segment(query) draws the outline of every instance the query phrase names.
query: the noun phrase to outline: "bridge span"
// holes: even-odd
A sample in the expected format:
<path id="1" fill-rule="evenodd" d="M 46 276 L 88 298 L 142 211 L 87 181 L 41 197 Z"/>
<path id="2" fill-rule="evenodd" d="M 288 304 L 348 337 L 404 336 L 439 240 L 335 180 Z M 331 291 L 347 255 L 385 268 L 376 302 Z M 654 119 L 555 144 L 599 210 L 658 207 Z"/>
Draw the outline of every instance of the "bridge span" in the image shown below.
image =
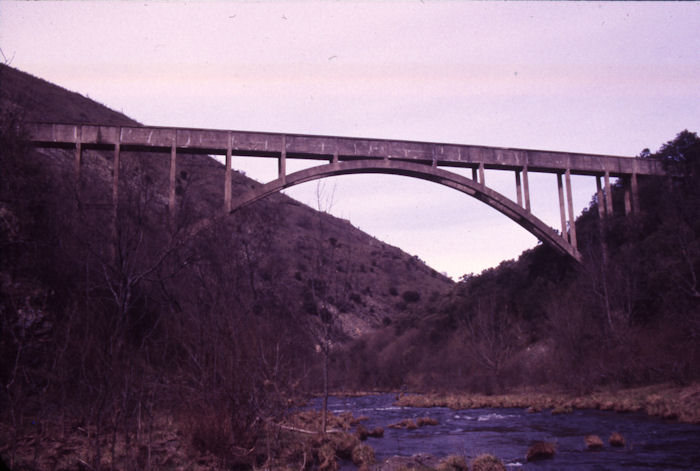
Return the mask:
<path id="1" fill-rule="evenodd" d="M 178 155 L 197 154 L 224 155 L 225 159 L 223 211 L 229 213 L 282 189 L 305 182 L 334 175 L 365 173 L 380 173 L 401 175 L 419 178 L 448 186 L 476 198 L 493 207 L 525 228 L 542 241 L 577 260 L 581 259 L 577 246 L 573 209 L 571 175 L 587 175 L 596 178 L 598 205 L 601 218 L 613 212 L 610 178 L 621 178 L 625 189 L 625 209 L 627 213 L 638 211 L 637 176 L 666 175 L 659 160 L 615 156 L 424 142 L 206 129 L 49 123 L 30 123 L 26 126 L 31 144 L 38 147 L 53 147 L 75 150 L 75 172 L 79 179 L 83 149 L 114 150 L 113 203 L 115 209 L 118 199 L 118 168 L 121 151 L 162 152 L 170 155 L 170 175 L 169 208 L 175 208 L 175 184 Z M 233 200 L 231 191 L 232 161 L 233 156 L 241 156 L 277 159 L 278 178 Z M 551 228 L 531 212 L 528 174 L 534 172 L 556 174 L 561 221 L 561 232 Z M 485 169 L 513 171 L 517 197 L 514 201 L 488 187 L 485 178 Z M 289 174 L 286 170 L 287 159 L 318 160 L 320 165 Z M 471 168 L 472 179 L 452 171 L 448 168 Z"/>

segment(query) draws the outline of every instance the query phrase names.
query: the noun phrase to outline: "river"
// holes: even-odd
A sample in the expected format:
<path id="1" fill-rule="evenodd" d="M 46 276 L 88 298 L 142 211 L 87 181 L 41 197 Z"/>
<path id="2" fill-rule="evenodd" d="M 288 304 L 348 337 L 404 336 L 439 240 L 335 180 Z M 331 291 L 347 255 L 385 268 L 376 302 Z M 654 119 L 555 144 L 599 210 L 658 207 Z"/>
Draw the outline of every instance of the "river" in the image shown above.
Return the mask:
<path id="1" fill-rule="evenodd" d="M 357 417 L 365 416 L 369 419 L 362 423 L 369 429 L 380 426 L 385 429 L 384 438 L 368 438 L 366 443 L 373 446 L 378 463 L 394 455 L 403 456 L 425 453 L 440 457 L 455 454 L 465 456 L 468 460 L 482 453 L 489 453 L 499 458 L 509 469 L 566 470 L 700 470 L 700 425 L 669 422 L 640 413 L 621 413 L 592 410 L 576 410 L 570 414 L 553 415 L 548 411 L 529 413 L 522 408 L 453 410 L 448 408 L 415 408 L 394 406 L 394 395 L 374 395 L 359 397 L 329 397 L 329 408 L 335 415 L 348 411 Z M 525 459 L 529 446 L 537 440 L 556 443 L 557 453 L 552 459 L 528 463 Z M 436 418 L 440 425 L 422 427 L 414 430 L 392 429 L 387 426 L 408 418 L 427 417 Z M 597 434 L 606 444 L 600 452 L 585 450 L 584 437 L 589 434 Z M 614 432 L 622 433 L 626 441 L 625 447 L 615 448 L 608 445 L 608 437 Z M 356 469 L 351 463 L 342 463 L 342 470 Z"/>

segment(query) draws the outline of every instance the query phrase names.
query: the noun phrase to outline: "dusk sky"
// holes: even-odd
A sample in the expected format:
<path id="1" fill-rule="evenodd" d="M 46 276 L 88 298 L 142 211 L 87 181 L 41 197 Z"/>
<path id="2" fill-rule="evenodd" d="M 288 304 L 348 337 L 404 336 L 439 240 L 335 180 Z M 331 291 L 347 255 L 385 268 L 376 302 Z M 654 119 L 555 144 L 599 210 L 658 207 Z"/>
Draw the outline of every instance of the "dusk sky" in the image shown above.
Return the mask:
<path id="1" fill-rule="evenodd" d="M 646 147 L 655 150 L 685 128 L 697 133 L 700 123 L 700 2 L 673 2 L 453 2 L 439 1 L 369 2 L 19 2 L 0 0 L 0 59 L 14 67 L 88 96 L 147 125 L 192 127 L 384 138 L 634 156 Z M 453 277 L 484 270 L 537 244 L 536 239 L 502 214 L 467 196 L 439 185 L 404 177 L 355 175 L 323 180 L 326 191 L 334 193 L 331 212 L 383 240 L 425 260 L 432 267 Z M 557 229 L 559 219 L 556 179 L 554 175 L 530 174 L 533 213 Z M 248 159 L 235 159 L 233 165 L 254 178 L 265 181 L 276 177 L 276 163 L 271 159 L 261 166 Z M 577 214 L 590 203 L 595 187 L 594 178 L 574 177 L 574 201 Z M 513 174 L 486 173 L 486 184 L 512 198 L 515 194 Z M 286 190 L 287 194 L 315 207 L 316 182 Z"/>

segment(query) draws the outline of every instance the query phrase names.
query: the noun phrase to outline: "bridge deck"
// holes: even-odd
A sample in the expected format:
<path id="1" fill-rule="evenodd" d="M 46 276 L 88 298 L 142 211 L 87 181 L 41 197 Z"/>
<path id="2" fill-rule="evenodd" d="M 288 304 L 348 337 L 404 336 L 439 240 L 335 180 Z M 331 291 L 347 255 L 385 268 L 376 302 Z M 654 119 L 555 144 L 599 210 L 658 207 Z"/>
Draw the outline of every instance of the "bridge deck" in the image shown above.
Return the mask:
<path id="1" fill-rule="evenodd" d="M 280 157 L 284 147 L 286 158 L 347 161 L 363 159 L 385 159 L 454 167 L 479 168 L 509 170 L 520 170 L 524 168 L 531 172 L 562 173 L 568 169 L 571 174 L 600 176 L 606 173 L 614 177 L 630 175 L 663 175 L 664 171 L 660 161 L 652 159 L 547 151 L 409 141 L 289 134 L 183 128 L 111 126 L 44 123 L 31 123 L 27 126 L 32 142 L 41 146 L 74 147 L 78 141 L 84 147 L 113 148 L 118 142 L 123 150 L 133 149 L 170 152 L 174 144 L 178 152 L 190 153 L 225 154 L 230 150 L 232 155 Z"/>

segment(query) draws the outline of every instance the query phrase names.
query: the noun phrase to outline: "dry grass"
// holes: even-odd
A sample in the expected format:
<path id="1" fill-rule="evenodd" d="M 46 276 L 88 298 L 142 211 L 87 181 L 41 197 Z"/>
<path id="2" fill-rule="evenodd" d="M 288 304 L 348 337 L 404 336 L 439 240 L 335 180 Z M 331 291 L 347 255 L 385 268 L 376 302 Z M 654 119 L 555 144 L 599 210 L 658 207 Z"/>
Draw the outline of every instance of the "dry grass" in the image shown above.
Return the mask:
<path id="1" fill-rule="evenodd" d="M 502 462 L 493 456 L 488 454 L 482 454 L 473 459 L 470 464 L 470 469 L 473 471 L 506 471 L 506 469 Z"/>
<path id="2" fill-rule="evenodd" d="M 0 453 L 7 461 L 7 465 L 16 470 L 25 469 L 91 469 L 95 463 L 95 446 L 98 440 L 100 445 L 100 469 L 157 469 L 189 469 L 195 471 L 217 469 L 221 461 L 208 450 L 202 450 L 194 440 L 196 433 L 202 438 L 201 431 L 189 430 L 190 424 L 165 415 L 158 415 L 153 420 L 150 429 L 142 428 L 138 434 L 131 434 L 127 444 L 123 433 L 112 434 L 111 430 L 104 429 L 97 437 L 95 427 L 76 425 L 46 427 L 43 432 L 35 430 L 27 430 L 20 434 L 14 456 L 10 457 L 8 448 L 0 446 Z M 0 443 L 9 445 L 10 441 L 4 433 L 0 433 Z"/>
<path id="3" fill-rule="evenodd" d="M 619 412 L 634 412 L 641 411 L 651 415 L 687 423 L 700 423 L 700 382 L 683 387 L 666 384 L 627 389 L 602 391 L 581 396 L 559 393 L 522 393 L 498 395 L 462 394 L 437 394 L 403 395 L 397 400 L 397 405 L 413 407 L 449 407 L 455 410 L 481 408 L 527 408 L 531 413 L 549 409 L 554 413 L 568 413 L 576 409 L 588 409 L 611 410 Z"/>
<path id="4" fill-rule="evenodd" d="M 412 419 L 404 419 L 399 422 L 394 424 L 389 425 L 388 427 L 394 429 L 400 429 L 413 430 L 418 428 L 418 426 L 414 420 Z"/>
<path id="5" fill-rule="evenodd" d="M 339 466 L 336 457 L 335 451 L 330 444 L 323 444 L 318 449 L 316 456 L 319 463 L 318 468 L 321 471 L 333 471 L 337 470 Z"/>
<path id="6" fill-rule="evenodd" d="M 602 440 L 599 436 L 595 435 L 588 435 L 584 437 L 584 441 L 587 450 L 591 451 L 598 450 L 602 449 L 604 445 Z"/>
<path id="7" fill-rule="evenodd" d="M 609 438 L 609 444 L 614 447 L 624 447 L 626 442 L 625 441 L 624 437 L 619 433 L 617 432 L 613 432 Z"/>
<path id="8" fill-rule="evenodd" d="M 351 415 L 335 416 L 329 413 L 328 422 L 334 431 L 323 435 L 317 433 L 321 418 L 319 412 L 305 411 L 290 418 L 285 424 L 271 424 L 265 431 L 274 441 L 270 456 L 264 456 L 267 452 L 248 450 L 230 444 L 231 432 L 226 422 L 207 415 L 180 418 L 162 414 L 155 417 L 149 430 L 144 427 L 138 436 L 131 435 L 127 444 L 122 432 L 116 434 L 114 449 L 114 460 L 112 460 L 112 432 L 106 429 L 99 436 L 101 452 L 100 469 L 153 469 L 184 469 L 196 471 L 228 469 L 238 464 L 271 460 L 268 464 L 276 470 L 314 467 L 321 470 L 334 471 L 338 469 L 338 458 L 351 459 L 366 467 L 374 463 L 374 451 L 367 445 L 362 444 L 348 424 L 355 422 Z M 0 428 L 0 452 L 5 459 L 12 460 L 11 469 L 90 469 L 95 461 L 95 429 L 88 426 L 67 426 L 63 438 L 60 426 L 46 427 L 43 433 L 29 432 L 19 435 L 14 456 L 10 457 L 11 430 Z"/>
<path id="9" fill-rule="evenodd" d="M 429 426 L 434 426 L 439 425 L 439 421 L 436 419 L 429 417 L 421 417 L 416 420 L 416 423 L 418 427 Z"/>
<path id="10" fill-rule="evenodd" d="M 351 456 L 353 462 L 356 466 L 360 466 L 365 465 L 367 466 L 375 463 L 375 454 L 373 449 L 369 446 L 364 444 L 360 444 L 353 449 Z"/>
<path id="11" fill-rule="evenodd" d="M 553 457 L 556 451 L 555 445 L 553 443 L 538 441 L 532 444 L 529 449 L 526 455 L 526 461 L 533 461 L 551 458 Z"/>
<path id="12" fill-rule="evenodd" d="M 443 460 L 441 460 L 436 469 L 438 471 L 467 471 L 468 467 L 467 463 L 464 457 L 460 456 L 453 455 L 445 457 Z"/>
<path id="13" fill-rule="evenodd" d="M 360 424 L 356 428 L 356 434 L 358 438 L 362 441 L 366 440 L 369 437 L 379 438 L 383 437 L 384 433 L 384 429 L 381 427 L 376 427 L 372 429 L 367 429 L 364 425 Z"/>

